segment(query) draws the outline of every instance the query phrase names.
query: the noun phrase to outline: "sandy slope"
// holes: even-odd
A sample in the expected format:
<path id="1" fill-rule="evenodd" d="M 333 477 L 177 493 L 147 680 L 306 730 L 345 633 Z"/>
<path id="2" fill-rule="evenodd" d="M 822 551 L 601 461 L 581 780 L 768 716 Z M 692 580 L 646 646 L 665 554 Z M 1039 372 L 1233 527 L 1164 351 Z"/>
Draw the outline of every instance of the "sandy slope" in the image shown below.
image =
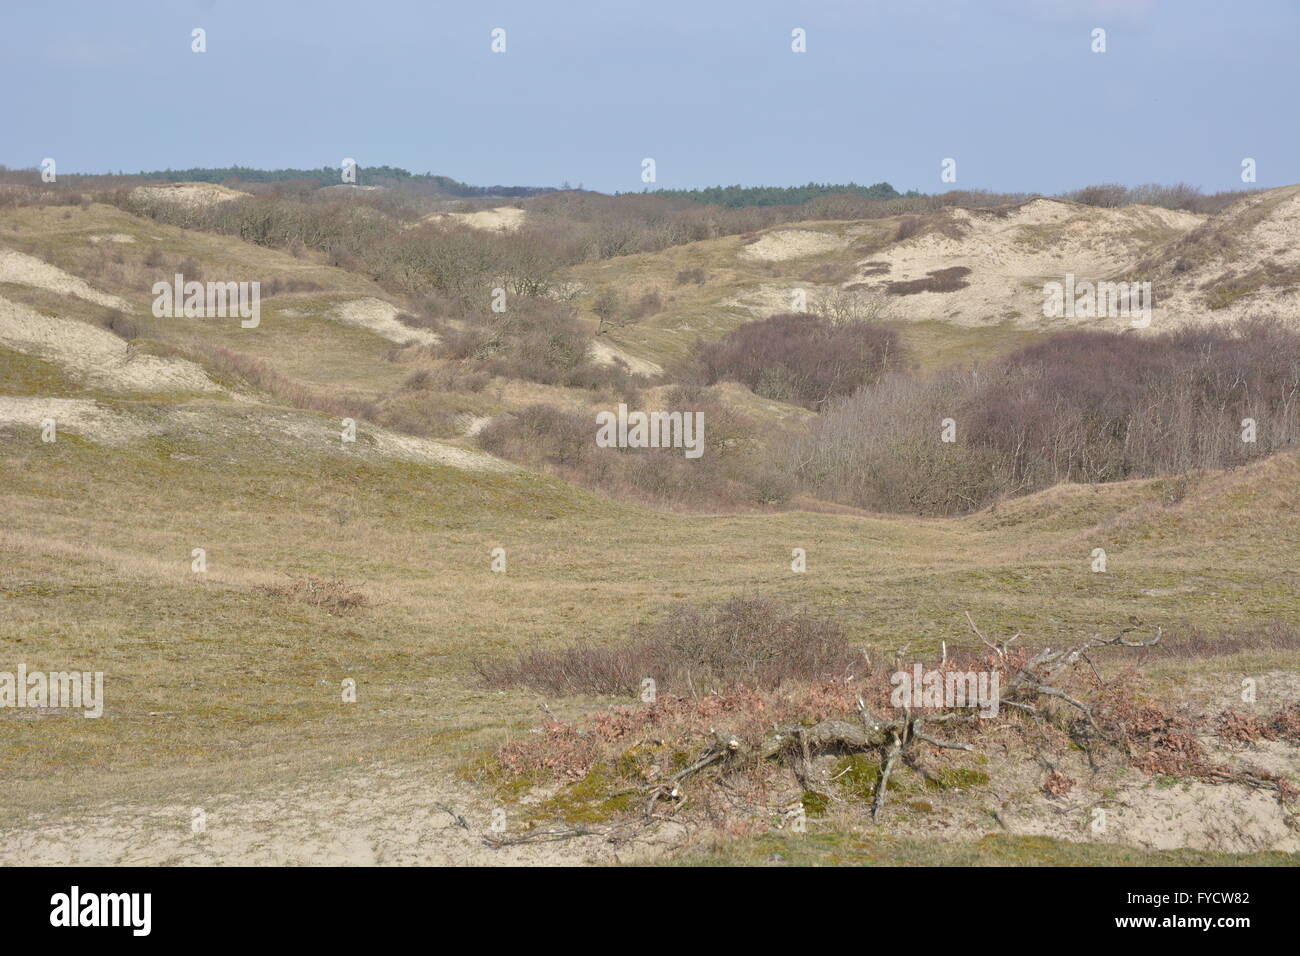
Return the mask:
<path id="1" fill-rule="evenodd" d="M 492 231 L 515 231 L 525 222 L 526 214 L 524 210 L 516 207 L 503 206 L 467 213 L 436 213 L 426 217 L 422 221 L 426 222 L 449 221 L 476 228 Z"/>
<path id="2" fill-rule="evenodd" d="M 859 274 L 848 282 L 884 292 L 894 283 L 925 279 L 934 271 L 959 267 L 969 269 L 962 288 L 947 292 L 924 292 L 893 296 L 900 316 L 911 319 L 943 319 L 965 327 L 1010 319 L 1027 324 L 1043 322 L 1044 283 L 1072 274 L 1081 280 L 1098 280 L 1122 271 L 1156 243 L 1181 236 L 1203 222 L 1203 216 L 1143 206 L 1105 209 L 1050 199 L 1038 199 L 1000 211 L 947 209 L 939 228 L 902 240 L 859 262 Z M 1126 319 L 1107 320 L 1118 327 L 1126 324 Z M 1081 320 L 1060 318 L 1051 321 L 1063 324 Z"/>
<path id="3" fill-rule="evenodd" d="M 95 289 L 83 280 L 38 258 L 14 250 L 0 249 L 0 281 L 26 285 L 80 298 L 97 304 L 127 312 L 132 312 L 131 306 L 119 297 Z"/>
<path id="4" fill-rule="evenodd" d="M 355 442 L 342 442 L 340 422 L 316 415 L 242 403 L 237 406 L 204 404 L 109 408 L 90 400 L 0 395 L 0 429 L 29 430 L 29 439 L 36 441 L 42 418 L 55 417 L 61 434 L 70 433 L 99 444 L 118 445 L 149 436 L 180 436 L 191 442 L 205 441 L 218 448 L 268 447 L 270 454 L 331 454 L 355 458 L 377 458 L 481 472 L 515 472 L 517 467 L 487 454 L 432 440 L 392 432 L 367 423 L 358 423 Z"/>
<path id="5" fill-rule="evenodd" d="M 341 304 L 335 311 L 338 320 L 347 325 L 365 329 L 391 341 L 402 344 L 413 342 L 424 344 L 437 344 L 440 338 L 430 330 L 409 327 L 396 318 L 400 310 L 392 304 L 377 298 L 363 298 Z"/>
<path id="6" fill-rule="evenodd" d="M 140 352 L 111 332 L 82 322 L 43 315 L 25 306 L 0 297 L 0 343 L 59 363 L 73 376 L 92 386 L 114 391 L 135 392 L 222 392 L 198 365 L 183 359 L 163 358 Z"/>
<path id="7" fill-rule="evenodd" d="M 1195 233 L 1161 247 L 1133 268 L 1136 273 L 1151 273 L 1163 293 L 1159 305 L 1169 314 L 1201 321 L 1224 321 L 1251 315 L 1300 316 L 1300 185 L 1259 192 L 1238 201 Z"/>
<path id="8" fill-rule="evenodd" d="M 208 183 L 173 183 L 160 185 L 136 187 L 131 194 L 134 198 L 172 202 L 195 207 L 206 206 L 242 197 L 249 194 L 216 184 Z"/>

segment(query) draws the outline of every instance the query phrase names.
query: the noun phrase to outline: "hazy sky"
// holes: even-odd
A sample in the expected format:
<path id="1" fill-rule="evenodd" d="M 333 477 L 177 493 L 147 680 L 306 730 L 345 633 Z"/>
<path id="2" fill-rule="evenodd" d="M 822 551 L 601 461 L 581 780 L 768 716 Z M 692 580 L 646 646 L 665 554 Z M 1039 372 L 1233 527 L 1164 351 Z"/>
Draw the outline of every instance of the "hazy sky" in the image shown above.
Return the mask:
<path id="1" fill-rule="evenodd" d="M 231 165 L 266 167 L 337 165 L 343 158 L 445 174 L 474 184 L 583 185 L 605 191 L 641 189 L 641 160 L 655 158 L 658 187 L 887 180 L 901 190 L 942 191 L 940 161 L 957 159 L 957 187 L 1052 193 L 1094 182 L 1190 182 L 1209 191 L 1241 187 L 1241 160 L 1256 159 L 1259 187 L 1300 182 L 1300 0 L 914 0 L 834 2 L 761 0 L 490 2 L 194 0 L 4 1 L 0 8 L 1 164 L 32 168 L 48 155 L 64 173 Z M 206 29 L 207 53 L 191 53 L 191 29 Z M 506 53 L 490 52 L 492 29 L 506 29 Z M 807 53 L 790 51 L 794 28 L 806 30 Z M 1092 30 L 1105 28 L 1107 52 L 1092 53 Z"/>

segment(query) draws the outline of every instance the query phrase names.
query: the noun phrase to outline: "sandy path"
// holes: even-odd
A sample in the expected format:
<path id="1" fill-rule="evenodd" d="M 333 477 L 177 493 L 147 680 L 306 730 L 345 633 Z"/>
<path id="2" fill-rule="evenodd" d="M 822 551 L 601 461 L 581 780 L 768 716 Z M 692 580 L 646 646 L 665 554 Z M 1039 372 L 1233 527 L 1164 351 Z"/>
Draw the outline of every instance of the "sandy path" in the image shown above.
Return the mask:
<path id="1" fill-rule="evenodd" d="M 111 805 L 57 816 L 37 815 L 23 827 L 0 831 L 0 865 L 565 865 L 616 861 L 616 850 L 600 835 L 495 848 L 484 841 L 493 835 L 493 808 L 484 796 L 444 772 L 382 766 L 363 771 L 326 775 L 244 793 L 203 794 L 188 802 L 158 805 Z M 648 852 L 648 847 L 632 845 L 617 851 L 624 860 Z M 503 808 L 506 835 L 522 832 L 522 824 L 511 824 L 511 810 Z M 194 808 L 203 810 L 203 832 L 194 833 Z"/>
<path id="2" fill-rule="evenodd" d="M 593 360 L 599 364 L 606 365 L 614 365 L 616 359 L 623 361 L 633 373 L 642 375 L 651 376 L 662 374 L 664 368 L 653 362 L 632 356 L 617 346 L 601 339 L 594 339 L 591 347 Z"/>

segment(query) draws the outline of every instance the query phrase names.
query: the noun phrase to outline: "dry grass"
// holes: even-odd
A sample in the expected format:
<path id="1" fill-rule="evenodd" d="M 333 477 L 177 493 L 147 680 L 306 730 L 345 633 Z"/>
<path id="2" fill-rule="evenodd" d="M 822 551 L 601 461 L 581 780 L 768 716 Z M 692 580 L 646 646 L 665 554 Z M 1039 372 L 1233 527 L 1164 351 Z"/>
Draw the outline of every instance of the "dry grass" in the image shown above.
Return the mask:
<path id="1" fill-rule="evenodd" d="M 370 601 L 366 594 L 354 588 L 341 579 L 328 580 L 312 577 L 304 577 L 277 584 L 259 586 L 259 590 L 277 599 L 304 604 L 321 609 L 332 615 L 341 616 L 369 606 Z"/>

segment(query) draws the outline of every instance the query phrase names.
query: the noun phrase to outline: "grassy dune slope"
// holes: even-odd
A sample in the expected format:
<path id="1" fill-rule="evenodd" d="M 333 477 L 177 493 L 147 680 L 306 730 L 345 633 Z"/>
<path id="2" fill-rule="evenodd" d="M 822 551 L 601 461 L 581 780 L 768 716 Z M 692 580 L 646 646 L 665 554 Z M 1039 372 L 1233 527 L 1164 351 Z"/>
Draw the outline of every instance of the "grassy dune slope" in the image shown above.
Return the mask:
<path id="1" fill-rule="evenodd" d="M 1150 480 L 1100 488 L 1064 487 L 964 520 L 930 521 L 794 513 L 767 517 L 679 517 L 617 505 L 529 473 L 484 473 L 346 456 L 324 448 L 170 434 L 112 449 L 70 436 L 42 445 L 35 427 L 0 431 L 0 506 L 8 517 L 0 542 L 3 645 L 33 668 L 73 665 L 106 672 L 109 712 L 103 720 L 32 720 L 4 739 L 0 765 L 18 799 L 9 809 L 50 809 L 118 789 L 165 788 L 192 775 L 237 776 L 262 760 L 318 766 L 362 754 L 424 759 L 455 756 L 439 732 L 474 731 L 483 743 L 536 716 L 532 695 L 485 694 L 470 677 L 471 658 L 575 641 L 618 642 L 634 623 L 680 599 L 700 600 L 760 588 L 841 616 L 868 646 L 927 648 L 964 639 L 961 612 L 968 610 L 995 635 L 1021 629 L 1047 644 L 1108 627 L 1132 613 L 1167 626 L 1236 627 L 1297 613 L 1294 541 L 1300 540 L 1300 460 L 1289 454 L 1241 472 L 1194 481 L 1181 501 L 1169 503 L 1167 483 Z M 257 590 L 295 577 L 341 578 L 368 594 L 375 606 L 340 617 Z M 361 687 L 359 704 L 341 706 L 338 682 L 351 675 Z M 1109 574 L 1089 573 L 1089 552 L 1100 545 L 1109 551 Z M 788 557 L 795 546 L 808 549 L 809 572 L 791 574 Z M 189 555 L 196 546 L 207 549 L 208 572 L 192 574 Z M 491 572 L 489 551 L 506 547 L 508 572 Z"/>

